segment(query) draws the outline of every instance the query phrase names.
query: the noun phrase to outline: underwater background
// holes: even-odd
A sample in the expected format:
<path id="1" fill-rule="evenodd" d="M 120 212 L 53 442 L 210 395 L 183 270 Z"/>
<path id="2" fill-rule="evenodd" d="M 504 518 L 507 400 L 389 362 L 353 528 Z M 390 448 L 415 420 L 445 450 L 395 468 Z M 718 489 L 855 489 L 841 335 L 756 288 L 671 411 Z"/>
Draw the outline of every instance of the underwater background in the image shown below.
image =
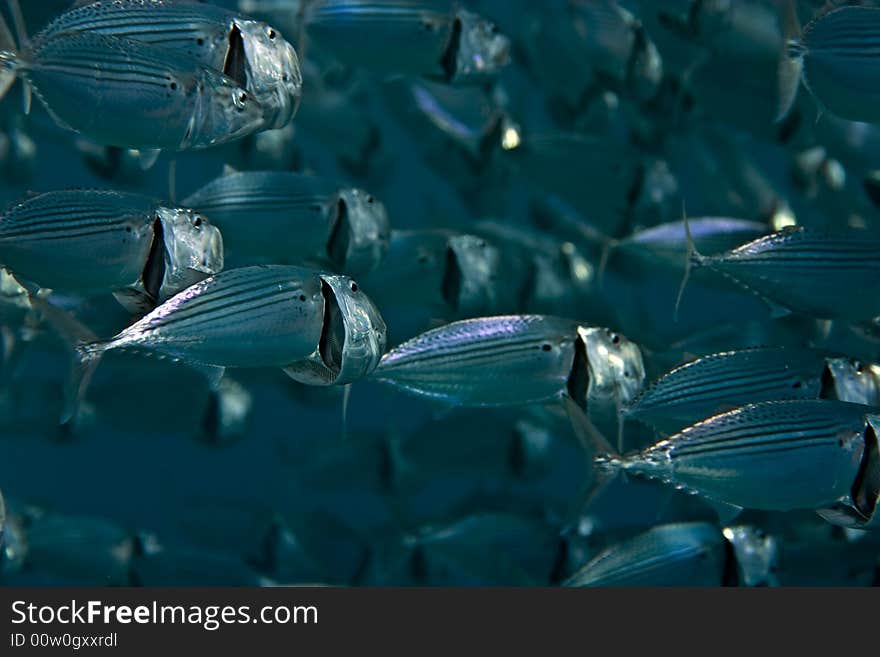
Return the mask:
<path id="1" fill-rule="evenodd" d="M 427 330 L 468 317 L 529 313 L 555 315 L 620 332 L 642 349 L 646 384 L 687 360 L 710 353 L 769 345 L 817 347 L 870 363 L 880 362 L 880 337 L 855 324 L 788 313 L 722 276 L 695 270 L 676 305 L 688 255 L 683 239 L 661 258 L 646 256 L 626 238 L 651 227 L 688 218 L 725 217 L 754 221 L 759 235 L 792 226 L 880 231 L 880 132 L 874 124 L 849 121 L 826 111 L 803 87 L 785 119 L 777 120 L 783 30 L 778 2 L 755 0 L 712 3 L 695 0 L 477 0 L 419 5 L 465 8 L 492 22 L 509 41 L 509 61 L 496 72 L 462 85 L 406 72 L 392 21 L 360 25 L 362 40 L 339 37 L 351 50 L 337 62 L 334 36 L 309 38 L 297 0 L 212 1 L 275 26 L 298 49 L 304 77 L 302 101 L 291 125 L 205 150 L 164 154 L 146 171 L 135 153 L 101 146 L 57 125 L 38 100 L 25 116 L 18 84 L 0 104 L 0 200 L 5 208 L 32 193 L 78 187 L 131 191 L 179 202 L 225 169 L 303 171 L 368 191 L 384 203 L 393 231 L 419 231 L 394 256 L 357 280 L 383 313 L 389 349 Z M 0 486 L 7 509 L 0 577 L 4 585 L 560 585 L 604 551 L 665 525 L 715 532 L 694 553 L 637 583 L 680 585 L 876 585 L 880 534 L 831 524 L 811 510 L 746 511 L 729 518 L 699 495 L 637 477 L 617 477 L 594 496 L 593 454 L 557 403 L 463 409 L 395 389 L 368 377 L 349 386 L 309 387 L 274 369 L 235 370 L 233 398 L 250 405 L 236 426 L 226 427 L 200 374 L 172 361 L 110 352 L 96 372 L 74 425 L 59 425 L 70 362 L 69 348 L 50 327 L 40 325 L 15 357 L 0 362 Z M 131 323 L 131 315 L 109 295 L 58 303 L 103 337 Z M 478 266 L 458 261 L 447 239 L 463 233 L 488 242 L 501 259 L 473 297 L 461 292 Z M 20 0 L 30 35 L 71 6 L 67 0 Z M 641 450 L 661 437 L 649 426 L 626 421 L 621 437 L 625 451 Z M 744 527 L 763 550 L 753 578 L 734 534 Z M 804 25 L 826 3 L 801 1 L 797 7 Z M 226 268 L 250 264 L 227 239 Z M 613 443 L 618 424 L 607 418 L 596 422 Z M 373 65 L 358 66 L 358 47 L 368 49 Z M 515 389 L 521 381 L 499 376 L 497 386 Z M 412 61 L 422 56 L 418 39 L 411 42 Z M 280 229 L 278 243 L 301 239 Z"/>

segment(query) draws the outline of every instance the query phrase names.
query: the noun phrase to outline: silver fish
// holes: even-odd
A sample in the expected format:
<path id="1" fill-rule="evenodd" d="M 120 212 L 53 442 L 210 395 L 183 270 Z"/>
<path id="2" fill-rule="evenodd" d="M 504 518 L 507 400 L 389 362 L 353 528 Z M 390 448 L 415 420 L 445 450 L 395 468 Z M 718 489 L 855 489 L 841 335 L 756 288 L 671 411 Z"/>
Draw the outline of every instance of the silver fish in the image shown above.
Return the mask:
<path id="1" fill-rule="evenodd" d="M 779 231 L 740 246 L 731 251 L 715 255 L 704 255 L 698 252 L 689 239 L 689 267 L 705 267 L 723 274 L 764 299 L 779 313 L 794 312 L 825 319 L 869 320 L 880 315 L 880 295 L 864 294 L 865 290 L 874 290 L 880 287 L 880 240 L 874 239 L 869 231 L 852 229 L 831 231 L 800 226 L 790 226 Z"/>
<path id="2" fill-rule="evenodd" d="M 280 367 L 294 380 L 313 385 L 347 384 L 369 374 L 377 366 L 385 345 L 385 323 L 372 302 L 349 277 L 325 273 L 293 266 L 255 266 L 227 270 L 187 288 L 109 340 L 98 340 L 71 319 L 48 309 L 56 326 L 75 346 L 75 363 L 64 421 L 74 416 L 76 406 L 93 371 L 104 353 L 120 349 L 151 353 L 185 362 L 204 372 L 210 381 L 218 383 L 225 368 Z"/>
<path id="3" fill-rule="evenodd" d="M 160 303 L 193 283 L 222 270 L 224 262 L 222 235 L 203 215 L 188 209 L 164 207 L 160 201 L 142 195 L 102 190 L 70 190 L 39 194 L 13 206 L 0 217 L 0 261 L 18 276 L 46 288 L 79 293 L 114 293 L 123 305 L 135 310 Z"/>
<path id="4" fill-rule="evenodd" d="M 510 41 L 498 32 L 494 25 L 474 13 L 440 0 L 320 0 L 306 8 L 305 23 L 307 33 L 317 46 L 325 49 L 340 61 L 379 73 L 420 75 L 450 83 L 468 82 L 494 75 L 509 62 Z"/>
<path id="5" fill-rule="evenodd" d="M 628 540 L 608 548 L 592 559 L 566 581 L 565 586 L 583 587 L 592 586 L 719 586 L 725 583 L 724 578 L 727 558 L 724 536 L 715 526 L 705 523 L 678 523 L 657 526 Z"/>
<path id="6" fill-rule="evenodd" d="M 81 133 L 102 144 L 131 148 L 176 151 L 203 148 L 232 141 L 266 128 L 263 108 L 243 87 L 219 71 L 206 66 L 185 53 L 138 41 L 90 32 L 65 32 L 31 44 L 18 53 L 7 39 L 0 39 L 0 91 L 4 94 L 17 76 L 24 80 L 27 90 L 32 89 L 58 124 Z"/>
<path id="7" fill-rule="evenodd" d="M 786 116 L 794 103 L 801 80 L 821 107 L 844 119 L 872 123 L 880 122 L 876 91 L 880 80 L 878 76 L 876 34 L 880 26 L 880 7 L 843 6 L 821 13 L 800 31 L 794 4 L 789 0 L 784 15 L 787 40 L 779 67 L 779 120 Z"/>
<path id="8" fill-rule="evenodd" d="M 130 39 L 184 52 L 206 66 L 222 72 L 246 90 L 261 105 L 267 128 L 281 128 L 292 119 L 298 107 L 302 91 L 302 78 L 298 58 L 294 49 L 274 27 L 213 5 L 176 0 L 118 0 L 113 2 L 97 1 L 79 5 L 61 14 L 34 37 L 34 41 L 46 40 L 66 32 L 89 32 Z"/>
<path id="9" fill-rule="evenodd" d="M 184 205 L 205 211 L 223 230 L 229 243 L 247 258 L 264 258 L 275 263 L 296 263 L 313 258 L 326 261 L 339 270 L 357 274 L 376 269 L 389 247 L 390 227 L 384 204 L 367 192 L 356 188 L 350 188 L 329 180 L 290 172 L 237 172 L 233 171 L 208 183 L 185 199 Z"/>
<path id="10" fill-rule="evenodd" d="M 594 404 L 616 406 L 634 398 L 640 389 L 644 378 L 644 368 L 639 348 L 624 337 L 606 329 L 583 326 L 572 320 L 540 315 L 513 315 L 462 320 L 426 332 L 391 350 L 382 359 L 373 376 L 407 392 L 461 406 L 500 406 L 547 402 L 567 393 L 584 408 Z"/>
<path id="11" fill-rule="evenodd" d="M 856 360 L 833 356 L 822 351 L 805 348 L 763 347 L 713 354 L 701 357 L 675 368 L 650 385 L 624 412 L 624 416 L 645 422 L 666 433 L 674 432 L 717 413 L 750 403 L 790 399 L 831 399 L 880 407 L 880 395 L 878 391 L 878 366 L 867 366 Z"/>
<path id="12" fill-rule="evenodd" d="M 593 495 L 619 471 L 656 480 L 689 493 L 696 494 L 718 505 L 724 513 L 744 508 L 775 511 L 820 510 L 851 501 L 870 441 L 876 442 L 875 426 L 880 426 L 880 418 L 872 407 L 836 401 L 816 400 L 787 400 L 750 404 L 706 419 L 641 451 L 620 456 L 596 432 L 576 404 L 567 403 L 578 436 L 597 450 L 595 460 L 599 474 Z"/>

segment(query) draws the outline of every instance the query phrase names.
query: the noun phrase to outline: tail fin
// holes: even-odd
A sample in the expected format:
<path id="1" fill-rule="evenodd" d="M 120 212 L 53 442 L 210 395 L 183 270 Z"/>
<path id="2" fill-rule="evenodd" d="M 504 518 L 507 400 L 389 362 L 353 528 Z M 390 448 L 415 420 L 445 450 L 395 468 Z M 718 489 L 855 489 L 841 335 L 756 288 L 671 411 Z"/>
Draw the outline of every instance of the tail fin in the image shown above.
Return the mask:
<path id="1" fill-rule="evenodd" d="M 583 445 L 593 451 L 594 476 L 592 480 L 588 479 L 576 502 L 571 510 L 571 516 L 567 525 L 571 522 L 576 522 L 580 516 L 583 509 L 590 505 L 616 476 L 620 470 L 623 461 L 621 456 L 594 425 L 576 402 L 566 395 L 562 395 L 562 403 L 576 436 Z"/>
<path id="2" fill-rule="evenodd" d="M 779 91 L 776 118 L 776 122 L 780 122 L 785 119 L 792 107 L 796 98 L 802 75 L 804 50 L 801 29 L 794 0 L 783 0 L 782 14 L 783 46 L 779 56 L 777 68 Z"/>
<path id="3" fill-rule="evenodd" d="M 6 95 L 16 79 L 17 57 L 18 46 L 6 21 L 0 13 L 0 100 Z"/>
<path id="4" fill-rule="evenodd" d="M 81 402 L 93 374 L 107 348 L 107 343 L 102 341 L 86 327 L 68 313 L 50 304 L 40 296 L 30 295 L 31 302 L 71 348 L 73 357 L 69 379 L 66 386 L 64 403 L 60 424 L 66 425 L 76 418 Z"/>
<path id="5" fill-rule="evenodd" d="M 690 230 L 690 226 L 684 204 L 682 212 L 687 244 L 687 253 L 685 265 L 685 272 L 677 295 L 674 312 L 674 320 L 677 321 L 679 309 L 683 295 L 691 274 L 692 268 L 696 266 L 700 266 L 704 263 L 706 258 L 697 250 L 696 245 Z"/>
<path id="6" fill-rule="evenodd" d="M 18 50 L 23 50 L 28 46 L 29 42 L 25 23 L 18 0 L 7 0 L 7 4 L 12 15 L 13 25 L 18 41 Z M 23 85 L 23 108 L 25 116 L 30 113 L 32 98 L 32 91 L 29 84 Z"/>

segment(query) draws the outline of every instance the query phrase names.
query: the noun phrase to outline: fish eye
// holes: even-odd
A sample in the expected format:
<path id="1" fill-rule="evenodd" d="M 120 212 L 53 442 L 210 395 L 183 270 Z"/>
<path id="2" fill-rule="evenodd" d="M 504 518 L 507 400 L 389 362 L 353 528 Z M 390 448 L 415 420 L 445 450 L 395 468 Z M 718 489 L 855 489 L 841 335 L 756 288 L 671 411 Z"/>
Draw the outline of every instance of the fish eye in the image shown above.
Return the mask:
<path id="1" fill-rule="evenodd" d="M 374 202 L 374 197 L 371 195 L 369 195 L 366 200 L 368 204 L 373 204 Z"/>
<path id="2" fill-rule="evenodd" d="M 239 96 L 239 100 L 243 105 L 248 100 L 248 96 L 245 92 L 241 92 Z"/>
<path id="3" fill-rule="evenodd" d="M 304 294 L 301 294 L 299 297 L 299 299 L 301 302 L 305 302 L 307 298 Z"/>
<path id="4" fill-rule="evenodd" d="M 195 228 L 200 228 L 202 224 L 202 219 L 200 216 L 196 216 L 194 220 L 193 224 Z"/>
<path id="5" fill-rule="evenodd" d="M 548 352 L 552 350 L 552 345 L 548 343 L 544 343 L 541 347 L 542 351 Z"/>
<path id="6" fill-rule="evenodd" d="M 616 345 L 620 343 L 620 336 L 615 333 L 611 333 L 610 338 L 611 342 Z"/>
<path id="7" fill-rule="evenodd" d="M 350 284 L 350 288 L 352 292 L 357 292 L 358 290 L 358 286 L 353 280 Z"/>
<path id="8" fill-rule="evenodd" d="M 855 370 L 858 374 L 862 374 L 864 369 L 863 365 L 861 361 L 855 360 L 853 364 Z"/>
<path id="9" fill-rule="evenodd" d="M 204 45 L 205 41 L 204 39 L 200 37 L 200 38 L 197 39 L 197 45 L 202 46 Z"/>
<path id="10" fill-rule="evenodd" d="M 269 27 L 268 34 L 268 38 L 273 41 L 276 37 L 276 33 L 274 29 L 270 28 Z"/>

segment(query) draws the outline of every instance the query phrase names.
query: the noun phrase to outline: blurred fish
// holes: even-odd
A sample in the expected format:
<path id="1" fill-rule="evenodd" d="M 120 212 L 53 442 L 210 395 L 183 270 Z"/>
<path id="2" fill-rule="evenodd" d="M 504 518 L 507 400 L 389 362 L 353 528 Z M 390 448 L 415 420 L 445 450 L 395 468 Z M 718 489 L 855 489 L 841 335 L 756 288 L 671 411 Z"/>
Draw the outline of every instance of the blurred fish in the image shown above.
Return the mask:
<path id="1" fill-rule="evenodd" d="M 813 317 L 828 319 L 868 320 L 880 315 L 880 296 L 865 295 L 863 291 L 876 289 L 880 284 L 880 244 L 869 231 L 849 229 L 833 231 L 796 226 L 792 226 L 740 246 L 731 251 L 715 255 L 702 255 L 690 242 L 689 261 L 691 267 L 706 267 L 723 274 L 764 299 L 779 313 L 798 312 Z"/>
<path id="2" fill-rule="evenodd" d="M 730 556 L 722 533 L 714 526 L 704 523 L 683 523 L 657 526 L 629 540 L 611 547 L 596 556 L 565 582 L 565 586 L 720 586 L 727 583 Z"/>
<path id="3" fill-rule="evenodd" d="M 793 0 L 788 0 L 783 13 L 787 40 L 780 62 L 779 118 L 785 117 L 794 102 L 801 79 L 822 109 L 849 120 L 873 123 L 880 122 L 880 115 L 877 111 L 877 98 L 874 91 L 880 81 L 877 76 L 876 49 L 873 40 L 880 25 L 880 8 L 860 6 L 829 7 L 826 11 L 820 13 L 801 30 Z"/>
<path id="4" fill-rule="evenodd" d="M 187 288 L 109 340 L 101 341 L 70 317 L 57 312 L 52 313 L 54 324 L 75 346 L 75 363 L 70 384 L 69 405 L 63 421 L 69 420 L 94 370 L 105 352 L 119 349 L 140 351 L 179 360 L 204 373 L 213 386 L 218 383 L 226 368 L 280 367 L 294 380 L 313 385 L 347 384 L 370 373 L 377 366 L 385 345 L 385 325 L 373 303 L 350 278 L 291 266 L 256 266 L 229 270 Z"/>
<path id="5" fill-rule="evenodd" d="M 149 551 L 132 559 L 129 585 L 138 586 L 265 586 L 271 584 L 271 580 L 262 576 L 249 566 L 243 559 L 231 554 L 189 547 L 154 545 Z"/>
<path id="6" fill-rule="evenodd" d="M 104 518 L 38 511 L 25 524 L 26 547 L 25 560 L 26 567 L 46 573 L 50 573 L 64 581 L 81 585 L 124 585 L 128 583 L 128 571 L 137 548 L 136 537 L 132 532 Z"/>
<path id="7" fill-rule="evenodd" d="M 363 278 L 373 293 L 376 303 L 386 312 L 398 309 L 405 312 L 406 328 L 399 323 L 392 325 L 397 334 L 416 324 L 416 331 L 422 330 L 432 318 L 455 318 L 491 313 L 502 300 L 498 296 L 509 292 L 499 284 L 502 255 L 498 247 L 483 237 L 441 229 L 412 231 L 392 230 L 389 247 L 381 266 Z"/>
<path id="8" fill-rule="evenodd" d="M 266 128 L 281 128 L 293 118 L 299 104 L 302 88 L 302 78 L 295 50 L 274 27 L 211 4 L 174 0 L 122 0 L 111 2 L 96 1 L 80 3 L 60 15 L 34 37 L 35 42 L 47 40 L 66 32 L 89 32 L 130 39 L 184 52 L 202 64 L 225 74 L 248 92 L 262 108 Z"/>
<path id="9" fill-rule="evenodd" d="M 390 229 L 387 213 L 383 204 L 367 192 L 325 179 L 288 172 L 228 172 L 224 175 L 208 183 L 185 199 L 184 205 L 205 211 L 223 231 L 228 241 L 239 254 L 251 260 L 250 265 L 256 259 L 279 264 L 295 264 L 312 259 L 326 261 L 337 270 L 353 273 L 363 273 L 376 268 L 381 262 L 388 248 Z"/>
<path id="10" fill-rule="evenodd" d="M 0 96 L 4 95 L 17 77 L 26 84 L 26 97 L 32 89 L 58 124 L 83 134 L 100 143 L 115 146 L 153 150 L 155 158 L 159 150 L 174 151 L 203 148 L 231 141 L 266 128 L 263 107 L 239 84 L 219 71 L 206 66 L 185 53 L 138 41 L 91 32 L 65 32 L 25 45 L 18 51 L 4 22 L 0 27 Z"/>
<path id="11" fill-rule="evenodd" d="M 412 579 L 418 585 L 482 586 L 520 584 L 545 584 L 549 581 L 560 547 L 559 539 L 550 528 L 531 518 L 499 513 L 495 514 L 474 514 L 442 527 L 427 527 L 406 541 L 411 550 Z"/>
<path id="12" fill-rule="evenodd" d="M 763 586 L 777 585 L 775 573 L 779 565 L 779 540 L 752 526 L 742 525 L 720 529 L 707 523 L 690 522 L 659 525 L 624 542 L 611 546 L 592 559 L 566 581 L 567 586 Z"/>
<path id="13" fill-rule="evenodd" d="M 644 378 L 644 368 L 639 348 L 624 337 L 607 329 L 582 326 L 573 320 L 537 315 L 519 315 L 462 320 L 427 332 L 391 350 L 382 359 L 373 377 L 408 392 L 459 406 L 505 406 L 553 401 L 566 392 L 584 408 L 599 405 L 617 406 L 634 398 L 640 389 Z"/>
<path id="14" fill-rule="evenodd" d="M 20 277 L 46 288 L 79 293 L 113 293 L 121 303 L 135 312 L 155 306 L 188 286 L 222 270 L 224 261 L 222 236 L 201 214 L 188 209 L 166 207 L 158 200 L 134 194 L 97 190 L 69 190 L 34 195 L 8 209 L 0 218 L 0 261 Z"/>
<path id="15" fill-rule="evenodd" d="M 751 349 L 723 352 L 701 357 L 674 369 L 652 384 L 624 410 L 624 416 L 646 422 L 665 433 L 672 433 L 717 413 L 755 402 L 792 399 L 831 399 L 880 407 L 879 368 L 875 365 L 866 365 L 852 359 L 835 357 L 822 351 L 806 348 L 763 347 Z"/>
<path id="16" fill-rule="evenodd" d="M 383 0 L 376 2 L 361 0 L 320 0 L 306 7 L 305 20 L 306 32 L 311 40 L 341 62 L 384 74 L 419 75 L 449 83 L 462 83 L 476 81 L 495 74 L 509 62 L 510 43 L 506 37 L 498 33 L 495 26 L 478 15 L 443 0 Z"/>
<path id="17" fill-rule="evenodd" d="M 875 426 L 880 420 L 871 407 L 837 401 L 815 400 L 788 400 L 752 404 L 710 417 L 641 451 L 623 456 L 617 455 L 589 423 L 582 411 L 572 402 L 568 406 L 576 431 L 585 443 L 593 445 L 597 451 L 596 462 L 600 475 L 593 494 L 610 478 L 621 472 L 656 480 L 684 491 L 701 496 L 716 504 L 721 516 L 732 514 L 743 508 L 782 511 L 801 509 L 820 510 L 851 502 L 871 443 L 877 442 Z"/>
<path id="18" fill-rule="evenodd" d="M 575 0 L 571 2 L 535 7 L 526 28 L 525 43 L 530 67 L 539 84 L 548 90 L 552 99 L 563 104 L 569 113 L 581 110 L 598 88 L 611 88 L 631 95 L 641 101 L 648 100 L 657 92 L 663 73 L 663 65 L 661 55 L 636 16 L 622 7 L 614 0 Z"/>
<path id="19" fill-rule="evenodd" d="M 611 243 L 611 254 L 621 252 L 651 259 L 654 263 L 661 263 L 665 266 L 680 269 L 685 266 L 688 249 L 685 224 L 682 220 L 654 226 L 638 231 L 622 239 Z M 729 250 L 760 237 L 768 232 L 766 224 L 744 219 L 716 217 L 689 218 L 688 223 L 696 248 L 705 255 L 715 255 Z"/>

